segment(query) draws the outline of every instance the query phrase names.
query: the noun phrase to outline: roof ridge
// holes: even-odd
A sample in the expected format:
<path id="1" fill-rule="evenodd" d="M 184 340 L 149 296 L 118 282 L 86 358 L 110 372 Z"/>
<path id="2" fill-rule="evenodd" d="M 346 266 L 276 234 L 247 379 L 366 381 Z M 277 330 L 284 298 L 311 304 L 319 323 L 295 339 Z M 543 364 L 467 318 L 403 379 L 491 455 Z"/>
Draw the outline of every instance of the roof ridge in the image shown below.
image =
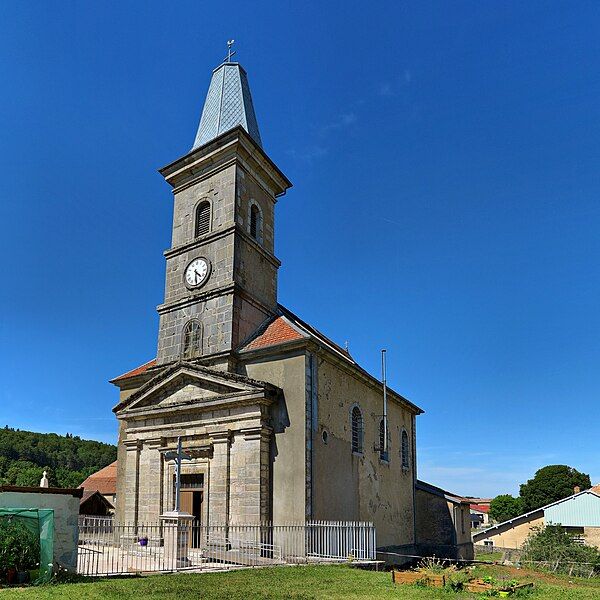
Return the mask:
<path id="1" fill-rule="evenodd" d="M 350 359 L 354 364 L 358 364 L 356 362 L 348 351 L 340 346 L 329 337 L 316 328 L 299 317 L 289 309 L 278 303 L 278 307 L 282 312 L 284 317 L 286 312 L 291 318 L 297 321 L 302 327 L 306 329 L 309 336 L 313 331 L 315 336 L 323 339 L 327 343 L 334 347 L 335 350 L 342 353 L 345 357 Z"/>

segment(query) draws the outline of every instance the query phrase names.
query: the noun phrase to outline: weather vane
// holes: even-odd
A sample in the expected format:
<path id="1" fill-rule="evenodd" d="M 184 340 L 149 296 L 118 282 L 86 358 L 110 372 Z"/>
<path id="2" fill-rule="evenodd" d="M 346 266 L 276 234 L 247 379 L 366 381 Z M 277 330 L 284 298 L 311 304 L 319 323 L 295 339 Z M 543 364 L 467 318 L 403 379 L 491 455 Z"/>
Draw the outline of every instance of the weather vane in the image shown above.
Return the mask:
<path id="1" fill-rule="evenodd" d="M 235 41 L 236 40 L 232 39 L 227 41 L 228 53 L 227 58 L 227 62 L 231 62 L 231 60 L 232 56 L 236 54 L 236 50 L 232 50 L 232 47 Z"/>

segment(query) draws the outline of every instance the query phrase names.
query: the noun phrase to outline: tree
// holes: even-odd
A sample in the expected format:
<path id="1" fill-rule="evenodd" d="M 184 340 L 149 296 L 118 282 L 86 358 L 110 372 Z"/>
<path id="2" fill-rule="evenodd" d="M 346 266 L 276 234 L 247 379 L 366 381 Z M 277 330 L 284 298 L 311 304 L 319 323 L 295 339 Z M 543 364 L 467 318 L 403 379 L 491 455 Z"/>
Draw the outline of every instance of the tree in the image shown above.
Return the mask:
<path id="1" fill-rule="evenodd" d="M 6 427 L 0 430 L 0 484 L 38 487 L 44 470 L 48 471 L 50 486 L 67 487 L 78 487 L 87 476 L 116 460 L 116 446 L 94 441 L 84 440 L 71 434 L 63 437 L 53 433 L 44 434 L 17 430 Z"/>
<path id="2" fill-rule="evenodd" d="M 550 465 L 538 470 L 533 478 L 520 486 L 520 495 L 522 502 L 523 512 L 528 512 L 572 495 L 576 486 L 583 490 L 592 487 L 589 475 L 582 473 L 571 467 L 564 465 Z"/>
<path id="3" fill-rule="evenodd" d="M 490 518 L 498 522 L 503 522 L 509 520 L 522 514 L 522 502 L 520 498 L 516 498 L 508 494 L 497 495 L 492 501 L 491 500 L 489 514 Z"/>

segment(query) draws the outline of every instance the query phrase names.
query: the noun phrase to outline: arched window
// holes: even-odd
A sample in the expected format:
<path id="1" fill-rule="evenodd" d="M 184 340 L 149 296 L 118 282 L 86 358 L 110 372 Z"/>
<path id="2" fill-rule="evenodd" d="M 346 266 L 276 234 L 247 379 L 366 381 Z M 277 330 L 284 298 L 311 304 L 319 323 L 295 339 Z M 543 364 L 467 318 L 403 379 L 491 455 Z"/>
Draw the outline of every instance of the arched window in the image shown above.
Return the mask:
<path id="1" fill-rule="evenodd" d="M 261 210 L 257 204 L 253 202 L 250 207 L 250 216 L 249 225 L 250 233 L 251 237 L 260 243 L 262 242 L 262 217 Z"/>
<path id="2" fill-rule="evenodd" d="M 379 458 L 384 461 L 388 461 L 389 441 L 389 429 L 388 432 L 388 441 L 387 448 L 384 442 L 385 438 L 385 432 L 384 419 L 382 418 L 379 424 Z"/>
<path id="3" fill-rule="evenodd" d="M 197 320 L 191 320 L 186 323 L 183 331 L 182 340 L 182 353 L 184 358 L 192 358 L 201 355 L 202 351 L 202 326 Z"/>
<path id="4" fill-rule="evenodd" d="M 352 452 L 359 453 L 363 453 L 363 421 L 362 414 L 358 406 L 353 406 L 351 413 L 351 446 Z"/>
<path id="5" fill-rule="evenodd" d="M 210 230 L 210 214 L 211 210 L 210 206 L 210 202 L 205 200 L 205 201 L 200 202 L 196 210 L 195 227 L 195 237 L 207 234 Z"/>
<path id="6" fill-rule="evenodd" d="M 407 432 L 403 429 L 401 433 L 401 461 L 402 469 L 409 469 L 410 464 L 409 453 L 409 441 Z"/>

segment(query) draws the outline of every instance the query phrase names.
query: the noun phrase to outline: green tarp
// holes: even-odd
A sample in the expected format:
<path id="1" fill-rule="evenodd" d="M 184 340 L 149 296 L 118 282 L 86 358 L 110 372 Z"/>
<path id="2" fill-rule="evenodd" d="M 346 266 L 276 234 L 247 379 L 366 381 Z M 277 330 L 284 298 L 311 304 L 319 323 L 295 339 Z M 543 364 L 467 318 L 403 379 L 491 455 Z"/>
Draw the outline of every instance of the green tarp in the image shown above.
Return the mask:
<path id="1" fill-rule="evenodd" d="M 54 511 L 50 509 L 20 508 L 0 508 L 0 520 L 5 519 L 14 520 L 25 527 L 35 535 L 39 537 L 40 545 L 40 560 L 39 577 L 32 583 L 40 583 L 48 581 L 52 576 L 54 555 Z"/>

